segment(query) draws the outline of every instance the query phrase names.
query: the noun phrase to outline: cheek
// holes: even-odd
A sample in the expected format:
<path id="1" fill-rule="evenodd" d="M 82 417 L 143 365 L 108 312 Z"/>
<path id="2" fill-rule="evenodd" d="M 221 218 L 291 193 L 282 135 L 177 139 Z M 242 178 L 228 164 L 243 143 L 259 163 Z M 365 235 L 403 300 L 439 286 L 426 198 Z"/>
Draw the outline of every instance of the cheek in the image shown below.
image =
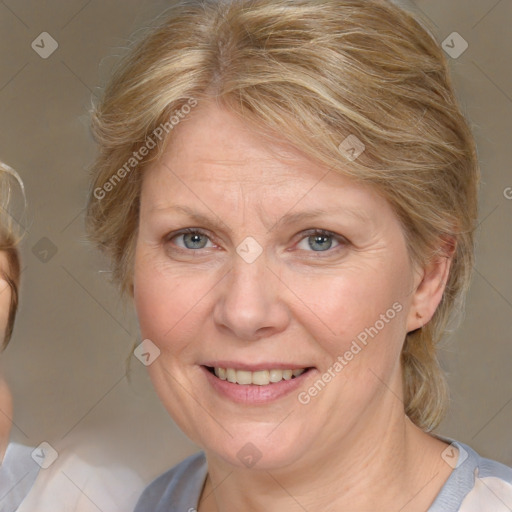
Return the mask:
<path id="1" fill-rule="evenodd" d="M 395 395 L 400 396 L 399 362 L 401 349 L 406 330 L 407 290 L 407 281 L 402 274 L 405 267 L 381 265 L 374 270 L 368 266 L 355 268 L 318 280 L 303 281 L 296 279 L 294 291 L 301 297 L 308 297 L 307 304 L 309 311 L 294 313 L 322 353 L 319 379 L 327 382 L 326 386 L 314 384 L 312 388 L 305 389 L 300 397 L 301 403 L 309 403 L 318 410 L 329 411 L 330 421 L 335 429 L 351 428 L 352 423 L 372 404 L 376 406 L 389 389 L 393 389 Z M 341 402 L 344 408 L 338 407 Z"/>
<path id="2" fill-rule="evenodd" d="M 189 272 L 162 268 L 162 264 L 149 254 L 137 254 L 135 263 L 134 284 L 134 300 L 142 337 L 151 339 L 162 350 L 170 350 L 177 351 L 180 347 L 180 339 L 186 339 L 185 331 L 190 331 L 201 324 L 198 318 L 201 314 L 201 302 L 210 287 L 202 275 L 201 279 Z"/>
<path id="3" fill-rule="evenodd" d="M 352 341 L 358 338 L 363 341 L 376 337 L 376 329 L 380 339 L 387 337 L 401 343 L 401 334 L 405 327 L 405 319 L 402 313 L 406 308 L 407 296 L 407 281 L 397 270 L 401 265 L 390 265 L 387 269 L 381 265 L 377 269 L 370 266 L 338 270 L 329 275 L 316 276 L 314 279 L 303 276 L 289 275 L 286 280 L 293 283 L 293 292 L 300 299 L 294 315 L 313 335 L 317 343 L 321 343 L 332 360 L 349 349 Z"/>

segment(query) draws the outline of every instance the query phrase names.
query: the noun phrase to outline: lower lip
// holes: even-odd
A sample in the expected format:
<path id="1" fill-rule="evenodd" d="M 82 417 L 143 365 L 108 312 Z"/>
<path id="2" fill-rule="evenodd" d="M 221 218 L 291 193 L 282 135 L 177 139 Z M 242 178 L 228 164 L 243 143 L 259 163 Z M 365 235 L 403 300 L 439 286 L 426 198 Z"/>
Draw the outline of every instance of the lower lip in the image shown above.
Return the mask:
<path id="1" fill-rule="evenodd" d="M 210 385 L 221 395 L 230 399 L 235 402 L 243 404 L 266 404 L 277 400 L 295 391 L 304 384 L 304 381 L 312 374 L 313 369 L 309 369 L 299 376 L 289 380 L 282 380 L 278 382 L 267 385 L 242 385 L 219 379 L 205 367 L 201 365 L 201 369 L 205 375 Z"/>

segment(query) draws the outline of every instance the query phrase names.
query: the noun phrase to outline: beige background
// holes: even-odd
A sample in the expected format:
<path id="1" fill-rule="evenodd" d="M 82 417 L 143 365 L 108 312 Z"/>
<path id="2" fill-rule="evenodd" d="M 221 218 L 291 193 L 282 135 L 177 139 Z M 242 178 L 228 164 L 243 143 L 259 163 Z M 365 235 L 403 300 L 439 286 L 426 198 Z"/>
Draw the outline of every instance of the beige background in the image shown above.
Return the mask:
<path id="1" fill-rule="evenodd" d="M 66 1 L 4 0 L 0 4 L 0 158 L 18 170 L 25 182 L 29 204 L 28 233 L 22 247 L 24 268 L 21 306 L 13 340 L 1 361 L 14 395 L 15 407 L 13 437 L 24 444 L 36 445 L 45 439 L 59 449 L 81 440 L 92 440 L 104 455 L 134 466 L 147 481 L 197 449 L 171 422 L 152 390 L 144 368 L 130 353 L 139 340 L 137 325 L 131 306 L 123 306 L 109 282 L 108 264 L 86 242 L 83 230 L 83 213 L 88 181 L 87 170 L 95 150 L 88 128 L 87 109 L 134 31 L 145 25 L 169 3 L 163 1 L 109 0 L 70 0 Z M 450 60 L 458 96 L 475 129 L 483 174 L 476 272 L 461 327 L 447 339 L 441 357 L 449 375 L 453 401 L 448 417 L 438 432 L 469 444 L 482 454 L 512 465 L 510 430 L 512 415 L 511 339 L 512 313 L 512 200 L 505 198 L 507 187 L 512 187 L 512 73 L 510 63 L 512 4 L 511 0 L 418 0 L 412 5 L 432 27 L 440 44 L 455 30 L 470 44 L 461 57 Z M 44 60 L 30 46 L 40 33 L 47 32 L 58 42 L 58 50 Z"/>

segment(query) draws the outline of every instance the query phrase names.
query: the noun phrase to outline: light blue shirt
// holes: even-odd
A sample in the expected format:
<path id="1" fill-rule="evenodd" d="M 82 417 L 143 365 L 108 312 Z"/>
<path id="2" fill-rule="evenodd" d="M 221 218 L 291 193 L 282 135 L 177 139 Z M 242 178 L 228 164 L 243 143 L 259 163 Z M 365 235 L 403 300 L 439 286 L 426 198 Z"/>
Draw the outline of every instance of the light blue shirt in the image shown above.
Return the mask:
<path id="1" fill-rule="evenodd" d="M 447 481 L 427 512 L 512 512 L 512 469 L 498 462 L 481 457 L 467 445 L 453 441 L 452 446 L 443 452 L 443 457 L 448 464 L 455 466 Z M 207 465 L 204 453 L 200 452 L 189 457 L 151 483 L 145 490 L 138 501 L 135 512 L 196 512 L 200 496 L 207 474 Z M 454 457 L 454 446 L 460 451 L 458 457 Z"/>
<path id="2" fill-rule="evenodd" d="M 7 447 L 3 461 L 0 467 L 0 512 L 12 512 L 16 511 L 26 496 L 33 485 L 40 468 L 40 466 L 32 459 L 31 455 L 33 448 L 28 447 L 15 443 L 11 443 Z"/>

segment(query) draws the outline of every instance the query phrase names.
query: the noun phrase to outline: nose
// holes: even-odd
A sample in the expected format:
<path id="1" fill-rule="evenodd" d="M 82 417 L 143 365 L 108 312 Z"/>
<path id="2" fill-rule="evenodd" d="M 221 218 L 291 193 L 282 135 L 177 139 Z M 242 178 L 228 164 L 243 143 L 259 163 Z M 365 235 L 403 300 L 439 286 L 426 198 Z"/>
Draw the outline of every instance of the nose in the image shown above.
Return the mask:
<path id="1" fill-rule="evenodd" d="M 248 263 L 237 255 L 231 271 L 220 284 L 221 288 L 214 309 L 214 321 L 219 328 L 229 332 L 240 340 L 254 341 L 277 334 L 285 330 L 290 320 L 290 314 L 283 299 L 283 285 L 277 276 L 268 268 L 263 255 L 254 262 Z"/>

